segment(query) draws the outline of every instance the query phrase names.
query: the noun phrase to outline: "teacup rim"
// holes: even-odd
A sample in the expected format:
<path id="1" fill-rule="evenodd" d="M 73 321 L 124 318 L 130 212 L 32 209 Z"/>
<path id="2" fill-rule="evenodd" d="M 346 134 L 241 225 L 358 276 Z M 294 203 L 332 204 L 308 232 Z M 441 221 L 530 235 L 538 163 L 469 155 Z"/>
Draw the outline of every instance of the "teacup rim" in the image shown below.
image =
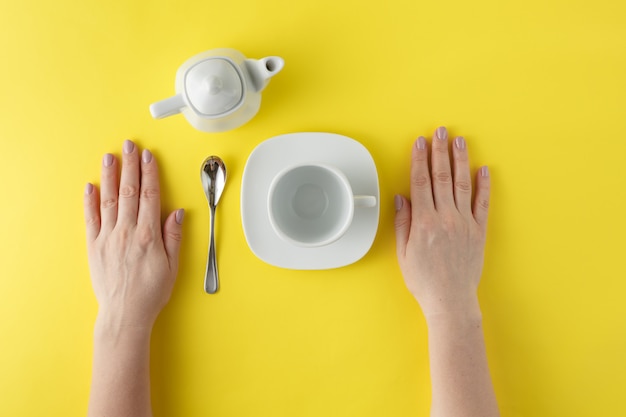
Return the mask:
<path id="1" fill-rule="evenodd" d="M 288 243 L 299 247 L 308 248 L 313 248 L 326 246 L 335 242 L 345 235 L 352 223 L 354 216 L 354 192 L 347 176 L 339 169 L 330 164 L 310 161 L 311 162 L 298 163 L 292 164 L 285 167 L 274 176 L 271 181 L 268 189 L 266 201 L 266 208 L 272 230 L 282 239 Z M 350 196 L 348 206 L 348 212 L 346 220 L 340 229 L 330 237 L 316 242 L 304 242 L 294 239 L 282 231 L 273 215 L 273 211 L 271 207 L 272 201 L 272 196 L 278 183 L 288 173 L 298 168 L 313 167 L 325 169 L 340 178 L 343 185 L 347 190 Z"/>

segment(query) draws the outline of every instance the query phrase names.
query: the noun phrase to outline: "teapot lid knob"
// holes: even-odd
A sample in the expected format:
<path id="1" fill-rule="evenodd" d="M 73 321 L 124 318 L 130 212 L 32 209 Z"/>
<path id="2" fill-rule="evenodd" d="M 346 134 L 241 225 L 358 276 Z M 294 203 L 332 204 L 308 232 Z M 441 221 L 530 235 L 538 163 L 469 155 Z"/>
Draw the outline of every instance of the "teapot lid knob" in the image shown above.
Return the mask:
<path id="1" fill-rule="evenodd" d="M 220 58 L 210 58 L 199 62 L 187 70 L 184 80 L 185 92 L 190 103 L 197 111 L 205 116 L 212 117 L 220 116 L 237 108 L 243 101 L 244 88 L 242 75 L 234 63 L 228 58 L 218 57 Z"/>

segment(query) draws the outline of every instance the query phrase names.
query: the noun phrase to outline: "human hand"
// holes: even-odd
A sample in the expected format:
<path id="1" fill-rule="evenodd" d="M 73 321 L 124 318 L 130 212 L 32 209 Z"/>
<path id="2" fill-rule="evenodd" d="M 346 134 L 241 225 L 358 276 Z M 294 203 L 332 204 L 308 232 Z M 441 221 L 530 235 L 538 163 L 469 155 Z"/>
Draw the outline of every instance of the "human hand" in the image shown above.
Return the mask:
<path id="1" fill-rule="evenodd" d="M 398 260 L 408 289 L 414 295 L 427 318 L 435 314 L 460 312 L 479 311 L 476 293 L 482 271 L 490 189 L 489 173 L 486 166 L 480 168 L 477 174 L 475 195 L 472 203 L 472 184 L 466 142 L 462 137 L 455 138 L 452 148 L 452 168 L 450 161 L 447 129 L 441 127 L 436 130 L 432 143 L 432 153 L 429 164 L 428 145 L 422 136 L 415 142 L 412 152 L 410 189 L 411 201 L 400 195 L 396 195 L 396 212 L 395 223 Z"/>
<path id="2" fill-rule="evenodd" d="M 103 159 L 100 194 L 92 184 L 86 184 L 84 201 L 88 254 L 92 283 L 99 306 L 99 318 L 106 320 L 108 325 L 118 328 L 125 327 L 151 328 L 159 313 L 170 298 L 177 272 L 184 210 L 180 209 L 171 213 L 161 228 L 160 190 L 157 162 L 148 150 L 144 150 L 140 161 L 139 150 L 132 141 L 125 141 L 123 148 L 121 178 L 117 159 L 112 154 L 106 154 Z"/>

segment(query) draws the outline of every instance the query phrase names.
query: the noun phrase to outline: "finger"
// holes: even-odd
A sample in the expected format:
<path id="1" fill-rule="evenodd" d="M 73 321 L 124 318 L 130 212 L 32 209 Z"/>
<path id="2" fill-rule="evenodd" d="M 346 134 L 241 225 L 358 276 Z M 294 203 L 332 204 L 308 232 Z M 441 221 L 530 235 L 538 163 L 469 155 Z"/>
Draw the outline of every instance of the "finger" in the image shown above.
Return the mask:
<path id="1" fill-rule="evenodd" d="M 184 209 L 180 209 L 171 213 L 165 221 L 163 229 L 163 235 L 164 245 L 169 262 L 172 271 L 177 271 L 178 267 L 179 254 L 182 237 L 182 225 L 184 217 Z"/>
<path id="2" fill-rule="evenodd" d="M 454 170 L 453 168 L 454 182 L 454 196 L 457 208 L 460 213 L 469 217 L 472 213 L 471 208 L 471 178 L 468 154 L 464 138 L 459 136 L 454 141 L 453 152 Z"/>
<path id="3" fill-rule="evenodd" d="M 483 166 L 478 170 L 476 181 L 476 191 L 474 199 L 473 215 L 476 222 L 486 228 L 490 196 L 490 174 L 487 166 Z"/>
<path id="4" fill-rule="evenodd" d="M 94 241 L 98 237 L 100 230 L 100 208 L 98 202 L 98 194 L 94 186 L 90 183 L 88 183 L 85 188 L 84 197 L 84 213 L 85 217 L 87 241 L 90 242 Z"/>
<path id="5" fill-rule="evenodd" d="M 108 230 L 112 230 L 116 224 L 118 211 L 118 190 L 119 186 L 118 181 L 118 164 L 116 158 L 111 154 L 106 154 L 103 158 L 103 163 L 101 177 L 101 190 L 100 197 L 101 219 L 101 229 Z"/>
<path id="6" fill-rule="evenodd" d="M 402 196 L 397 194 L 395 197 L 395 205 L 396 211 L 394 223 L 396 240 L 396 245 L 397 255 L 399 260 L 403 259 L 405 255 L 410 233 L 411 221 L 411 203 Z"/>
<path id="7" fill-rule="evenodd" d="M 140 166 L 138 149 L 132 141 L 126 140 L 123 146 L 122 166 L 119 190 L 119 200 L 118 223 L 132 225 L 136 224 L 139 204 L 140 180 Z"/>
<path id="8" fill-rule="evenodd" d="M 411 202 L 412 208 L 416 215 L 421 211 L 432 210 L 435 208 L 433 198 L 430 174 L 428 164 L 428 155 L 427 144 L 425 138 L 420 136 L 416 141 L 413 147 L 412 154 L 410 178 L 410 186 Z"/>
<path id="9" fill-rule="evenodd" d="M 155 230 L 161 230 L 160 211 L 160 189 L 158 167 L 155 159 L 149 150 L 145 149 L 142 154 L 141 169 L 141 179 L 139 203 L 139 208 L 137 222 L 144 224 Z"/>
<path id="10" fill-rule="evenodd" d="M 432 143 L 432 155 L 431 159 L 432 171 L 432 184 L 435 203 L 435 207 L 438 211 L 450 209 L 454 207 L 454 202 L 452 186 L 452 178 L 448 147 L 448 134 L 445 127 L 439 127 L 436 131 Z"/>

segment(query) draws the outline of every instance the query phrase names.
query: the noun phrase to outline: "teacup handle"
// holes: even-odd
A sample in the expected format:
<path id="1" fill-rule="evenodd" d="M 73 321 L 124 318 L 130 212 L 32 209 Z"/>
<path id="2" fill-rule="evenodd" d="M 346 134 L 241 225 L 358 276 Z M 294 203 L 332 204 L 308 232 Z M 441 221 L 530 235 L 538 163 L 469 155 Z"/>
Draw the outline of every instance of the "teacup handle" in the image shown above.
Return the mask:
<path id="1" fill-rule="evenodd" d="M 150 111 L 153 118 L 158 119 L 164 118 L 181 112 L 182 109 L 187 105 L 182 95 L 178 94 L 174 96 L 157 102 L 150 105 Z"/>
<path id="2" fill-rule="evenodd" d="M 377 203 L 377 200 L 375 196 L 363 195 L 355 195 L 354 198 L 354 206 L 357 207 L 375 207 Z"/>

